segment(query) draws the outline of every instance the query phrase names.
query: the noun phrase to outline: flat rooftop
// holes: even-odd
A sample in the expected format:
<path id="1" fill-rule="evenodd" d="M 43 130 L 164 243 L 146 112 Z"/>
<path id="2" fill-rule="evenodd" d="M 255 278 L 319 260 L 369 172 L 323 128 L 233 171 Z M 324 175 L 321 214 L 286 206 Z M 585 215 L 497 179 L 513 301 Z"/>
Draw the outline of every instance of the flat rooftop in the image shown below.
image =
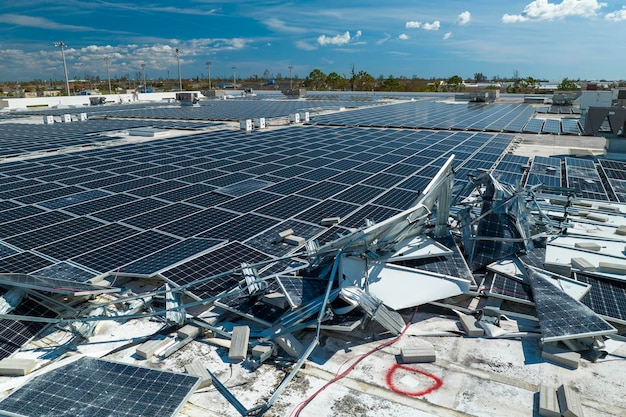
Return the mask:
<path id="1" fill-rule="evenodd" d="M 606 153 L 606 137 L 583 137 L 579 109 L 569 106 L 556 113 L 512 96 L 491 104 L 455 102 L 451 95 L 318 93 L 296 100 L 273 95 L 202 101 L 196 107 L 161 101 L 8 111 L 0 114 L 0 288 L 4 303 L 0 332 L 0 372 L 0 407 L 17 415 L 78 415 L 75 407 L 125 416 L 145 400 L 153 415 L 174 416 L 337 416 L 537 416 L 540 386 L 568 386 L 578 394 L 586 416 L 625 415 L 626 335 L 626 196 L 625 155 Z M 432 237 L 437 205 L 414 233 L 410 258 L 388 261 L 394 271 L 462 283 L 466 290 L 395 312 L 386 301 L 369 313 L 363 297 L 351 307 L 337 286 L 327 291 L 330 266 L 313 267 L 337 241 L 410 211 L 454 154 L 448 238 Z M 471 252 L 462 230 L 462 212 L 476 219 L 472 240 L 483 240 L 480 210 L 492 181 L 520 187 L 507 191 L 524 197 L 530 217 L 541 219 L 533 228 L 534 251 L 484 247 Z M 541 353 L 554 343 L 548 336 L 538 285 L 527 277 L 527 264 L 555 285 L 590 317 L 603 321 L 609 330 L 558 340 L 558 349 L 583 356 L 565 366 Z M 56 388 L 54 370 L 62 367 L 77 378 L 97 368 L 91 393 L 118 386 L 120 395 L 75 401 L 82 384 L 73 378 Z M 402 353 L 412 349 L 434 350 L 435 362 L 402 364 Z M 163 384 L 159 394 L 126 385 L 129 371 L 146 383 Z M 471 338 L 456 312 L 469 316 L 484 335 Z M 193 361 L 216 377 L 212 382 L 189 376 Z M 68 393 L 58 405 L 51 406 L 55 388 Z M 364 248 L 349 255 L 376 262 Z M 559 317 L 563 324 L 575 326 L 579 319 Z M 324 316 L 318 338 L 315 329 L 317 316 Z M 399 333 L 389 320 L 408 324 Z M 47 389 L 32 388 L 46 380 Z"/>

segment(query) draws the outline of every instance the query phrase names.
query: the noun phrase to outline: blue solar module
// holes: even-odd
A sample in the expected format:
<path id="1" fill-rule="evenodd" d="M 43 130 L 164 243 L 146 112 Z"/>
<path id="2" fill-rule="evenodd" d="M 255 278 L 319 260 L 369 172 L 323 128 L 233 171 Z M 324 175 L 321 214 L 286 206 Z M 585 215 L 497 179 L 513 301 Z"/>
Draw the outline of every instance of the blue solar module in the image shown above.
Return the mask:
<path id="1" fill-rule="evenodd" d="M 113 271 L 125 265 L 179 242 L 179 239 L 159 233 L 155 231 L 150 230 L 124 239 L 76 257 L 70 259 L 74 262 L 84 266 L 92 270 L 102 273 Z"/>
<path id="2" fill-rule="evenodd" d="M 199 383 L 199 377 L 108 361 L 84 356 L 64 366 L 49 371 L 30 380 L 1 401 L 0 408 L 15 415 L 31 417 L 49 415 L 61 417 L 71 417 L 83 414 L 98 417 L 110 416 L 129 417 L 133 416 L 174 417 Z"/>
<path id="3" fill-rule="evenodd" d="M 125 274 L 151 276 L 158 272 L 185 260 L 208 250 L 224 244 L 225 240 L 215 239 L 205 239 L 191 238 L 175 244 L 159 251 L 153 252 L 148 255 L 121 268 L 120 272 Z"/>
<path id="4" fill-rule="evenodd" d="M 594 162 L 590 160 L 566 157 L 565 160 L 566 183 L 568 187 L 575 189 L 575 192 L 582 197 L 588 199 L 609 201 L 609 200 L 603 185 L 602 180 L 597 171 Z"/>
<path id="5" fill-rule="evenodd" d="M 543 125 L 541 133 L 560 134 L 561 132 L 561 123 L 560 119 L 546 119 L 544 125 Z"/>
<path id="6" fill-rule="evenodd" d="M 562 118 L 561 122 L 563 133 L 570 134 L 580 135 L 581 133 L 581 128 L 579 123 L 579 119 L 566 118 Z"/>
<path id="7" fill-rule="evenodd" d="M 192 283 L 240 268 L 242 262 L 250 264 L 272 260 L 273 258 L 263 253 L 238 242 L 233 242 L 185 262 L 161 273 L 164 278 L 179 286 L 191 284 L 190 292 L 201 298 L 207 298 L 216 296 L 230 290 L 233 286 L 238 284 L 242 276 L 227 275 L 193 286 Z"/>
<path id="8" fill-rule="evenodd" d="M 527 124 L 524 127 L 522 131 L 525 132 L 536 133 L 540 133 L 542 130 L 545 120 L 546 119 L 540 119 L 534 118 L 530 120 L 529 120 Z"/>
<path id="9" fill-rule="evenodd" d="M 606 177 L 612 193 L 617 201 L 622 202 L 626 202 L 626 164 L 622 161 L 614 161 L 601 159 L 599 161 Z"/>
<path id="10" fill-rule="evenodd" d="M 533 159 L 527 180 L 525 186 L 532 186 L 540 184 L 552 187 L 562 187 L 561 174 L 561 163 L 560 159 L 540 156 L 535 156 Z"/>
<path id="11" fill-rule="evenodd" d="M 0 319 L 0 360 L 10 356 L 31 339 L 42 329 L 46 326 L 46 323 L 40 322 L 19 321 L 5 318 Z M 38 303 L 32 298 L 25 298 L 11 313 L 11 314 L 35 317 L 45 317 L 50 318 L 56 316 L 54 312 Z M 4 290 L 0 290 L 0 294 L 4 295 Z"/>

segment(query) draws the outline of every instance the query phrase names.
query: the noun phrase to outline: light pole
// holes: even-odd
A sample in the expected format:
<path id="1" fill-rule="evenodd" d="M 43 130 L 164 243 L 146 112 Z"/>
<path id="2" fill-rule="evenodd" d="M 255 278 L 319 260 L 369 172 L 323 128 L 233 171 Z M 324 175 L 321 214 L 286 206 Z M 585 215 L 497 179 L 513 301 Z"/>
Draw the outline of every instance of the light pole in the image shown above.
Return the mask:
<path id="1" fill-rule="evenodd" d="M 112 94 L 111 82 L 110 78 L 109 65 L 109 57 L 105 55 L 103 58 L 106 64 L 107 74 L 108 83 L 109 89 L 109 94 Z"/>
<path id="2" fill-rule="evenodd" d="M 236 68 L 238 67 L 234 66 L 232 67 L 233 71 L 233 91 L 236 87 Z"/>
<path id="3" fill-rule="evenodd" d="M 142 63 L 141 66 L 143 73 L 143 87 L 144 93 L 147 93 L 146 77 L 145 72 L 145 63 Z"/>
<path id="4" fill-rule="evenodd" d="M 212 62 L 211 61 L 207 61 L 205 64 L 207 65 L 208 73 L 208 80 L 209 90 L 211 90 L 211 74 L 210 70 Z"/>
<path id="5" fill-rule="evenodd" d="M 66 45 L 64 41 L 56 41 L 58 42 L 54 42 L 54 45 L 61 48 L 63 61 L 65 77 L 66 81 L 66 87 L 68 96 L 70 96 L 69 80 L 65 56 L 64 51 L 64 47 L 65 49 Z"/>
<path id="6" fill-rule="evenodd" d="M 289 67 L 290 81 L 290 91 L 292 88 L 292 72 L 293 66 L 289 66 L 288 69 Z"/>
<path id="7" fill-rule="evenodd" d="M 178 67 L 179 85 L 179 91 L 182 91 L 182 81 L 181 74 L 180 61 L 179 56 L 180 58 L 180 51 L 178 47 L 177 49 L 176 47 L 175 52 L 177 59 Z"/>

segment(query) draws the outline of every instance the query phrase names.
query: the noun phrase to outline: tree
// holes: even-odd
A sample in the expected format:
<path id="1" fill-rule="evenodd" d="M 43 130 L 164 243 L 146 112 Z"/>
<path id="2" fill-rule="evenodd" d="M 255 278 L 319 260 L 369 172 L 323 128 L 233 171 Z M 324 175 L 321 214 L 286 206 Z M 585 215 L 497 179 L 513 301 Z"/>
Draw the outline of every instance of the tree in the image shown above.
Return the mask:
<path id="1" fill-rule="evenodd" d="M 388 76 L 390 77 L 386 79 L 382 82 L 381 89 L 383 91 L 403 91 L 404 89 L 402 85 L 399 81 L 399 80 L 393 77 L 394 76 Z"/>
<path id="2" fill-rule="evenodd" d="M 477 82 L 482 82 L 487 80 L 487 78 L 485 75 L 480 72 L 474 74 L 474 80 Z"/>
<path id="3" fill-rule="evenodd" d="M 539 86 L 539 81 L 530 76 L 522 79 L 516 79 L 513 84 L 507 87 L 507 92 L 510 93 L 522 93 L 520 94 L 535 93 Z"/>
<path id="4" fill-rule="evenodd" d="M 343 90 L 346 88 L 347 84 L 346 79 L 335 72 L 330 72 L 326 77 L 326 83 L 329 89 L 334 90 Z"/>
<path id="5" fill-rule="evenodd" d="M 580 88 L 576 83 L 570 80 L 566 77 L 557 85 L 557 90 L 579 90 Z"/>
<path id="6" fill-rule="evenodd" d="M 326 90 L 326 75 L 320 70 L 316 68 L 305 78 L 304 83 L 305 87 L 312 90 Z"/>
<path id="7" fill-rule="evenodd" d="M 449 91 L 452 91 L 457 92 L 462 90 L 466 87 L 463 83 L 463 79 L 458 75 L 454 75 L 447 80 L 446 84 Z"/>
<path id="8" fill-rule="evenodd" d="M 352 76 L 351 81 L 351 85 L 353 86 L 353 90 L 358 91 L 368 91 L 372 90 L 375 84 L 375 79 L 369 74 L 362 70 Z"/>

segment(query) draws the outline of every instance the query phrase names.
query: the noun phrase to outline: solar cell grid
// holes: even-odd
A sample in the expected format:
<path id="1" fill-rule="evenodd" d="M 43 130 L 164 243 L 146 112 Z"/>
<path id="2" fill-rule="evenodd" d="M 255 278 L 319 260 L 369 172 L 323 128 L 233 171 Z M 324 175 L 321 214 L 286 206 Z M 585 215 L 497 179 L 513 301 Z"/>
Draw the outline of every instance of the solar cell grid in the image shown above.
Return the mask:
<path id="1" fill-rule="evenodd" d="M 187 183 L 179 181 L 172 180 L 170 181 L 164 181 L 151 184 L 144 187 L 137 188 L 127 191 L 131 194 L 142 197 L 149 197 L 158 194 L 178 189 L 183 187 L 187 185 Z"/>
<path id="2" fill-rule="evenodd" d="M 5 242 L 15 246 L 23 250 L 28 250 L 40 246 L 89 230 L 102 226 L 102 223 L 92 219 L 86 218 L 74 218 L 63 222 L 54 224 L 4 239 Z"/>
<path id="3" fill-rule="evenodd" d="M 117 223 L 113 223 L 108 225 L 103 226 L 60 240 L 54 242 L 37 248 L 37 251 L 59 260 L 66 260 L 73 256 L 76 256 L 115 242 L 140 232 L 140 231 Z"/>
<path id="4" fill-rule="evenodd" d="M 99 272 L 104 273 L 115 270 L 120 267 L 178 242 L 179 239 L 162 234 L 155 231 L 150 230 L 99 248 L 76 257 L 70 258 L 75 262 L 86 267 Z"/>
<path id="5" fill-rule="evenodd" d="M 198 383 L 198 377 L 113 362 L 87 357 L 83 357 L 71 363 L 38 376 L 31 380 L 0 402 L 2 409 L 15 415 L 36 416 L 53 415 L 61 417 L 77 416 L 75 409 L 92 416 L 115 416 L 125 417 L 148 415 L 156 417 L 170 417 L 174 416 Z"/>
<path id="6" fill-rule="evenodd" d="M 0 238 L 5 238 L 43 227 L 55 224 L 72 218 L 72 216 L 56 211 L 50 211 L 27 217 L 21 217 L 15 220 L 1 224 L 0 227 Z"/>
<path id="7" fill-rule="evenodd" d="M 289 229 L 293 230 L 293 235 L 308 240 L 323 232 L 325 228 L 294 220 L 287 220 L 246 241 L 246 244 L 272 256 L 281 257 L 296 250 L 296 246 L 282 242 L 277 239 L 278 233 Z"/>
<path id="8" fill-rule="evenodd" d="M 29 252 L 22 252 L 0 259 L 0 273 L 5 273 L 28 274 L 45 267 L 52 265 L 52 262 L 37 255 Z"/>
<path id="9" fill-rule="evenodd" d="M 312 207 L 300 214 L 296 216 L 297 219 L 310 222 L 314 224 L 319 224 L 323 218 L 336 217 L 345 218 L 351 213 L 357 210 L 359 206 L 355 204 L 332 200 L 326 200 Z"/>
<path id="10" fill-rule="evenodd" d="M 258 213 L 285 220 L 303 211 L 319 202 L 318 200 L 306 197 L 302 197 L 297 195 L 290 195 L 265 206 L 255 210 Z"/>
<path id="11" fill-rule="evenodd" d="M 279 220 L 272 219 L 250 213 L 244 215 L 219 225 L 199 235 L 198 237 L 220 239 L 226 239 L 234 241 L 244 241 L 279 223 Z"/>
<path id="12" fill-rule="evenodd" d="M 126 181 L 111 181 L 111 185 L 100 187 L 109 191 L 118 193 L 132 190 L 138 188 L 144 187 L 153 184 L 162 182 L 155 178 L 145 177 L 140 178 L 136 178 Z M 88 184 L 83 184 L 84 187 L 89 186 Z"/>
<path id="13" fill-rule="evenodd" d="M 368 186 L 366 185 L 358 184 L 333 197 L 338 200 L 359 204 L 363 204 L 374 199 L 386 191 L 380 188 Z"/>
<path id="14" fill-rule="evenodd" d="M 22 346 L 36 335 L 47 324 L 40 322 L 16 321 L 8 319 L 0 319 L 0 360 L 10 356 Z M 39 317 L 54 317 L 55 313 L 39 304 L 32 299 L 26 297 L 12 312 L 12 314 Z"/>
<path id="15" fill-rule="evenodd" d="M 180 218 L 157 228 L 159 230 L 174 235 L 185 238 L 192 237 L 230 220 L 238 216 L 237 214 L 214 208 L 208 208 L 208 209 L 197 212 L 186 217 Z"/>
<path id="16" fill-rule="evenodd" d="M 222 247 L 190 260 L 161 273 L 167 279 L 180 286 L 239 268 L 242 262 L 253 264 L 271 259 L 269 256 L 238 242 L 232 242 Z M 222 278 L 212 280 L 192 288 L 191 292 L 202 298 L 212 297 L 229 290 L 238 283 L 241 277 L 230 275 Z"/>

